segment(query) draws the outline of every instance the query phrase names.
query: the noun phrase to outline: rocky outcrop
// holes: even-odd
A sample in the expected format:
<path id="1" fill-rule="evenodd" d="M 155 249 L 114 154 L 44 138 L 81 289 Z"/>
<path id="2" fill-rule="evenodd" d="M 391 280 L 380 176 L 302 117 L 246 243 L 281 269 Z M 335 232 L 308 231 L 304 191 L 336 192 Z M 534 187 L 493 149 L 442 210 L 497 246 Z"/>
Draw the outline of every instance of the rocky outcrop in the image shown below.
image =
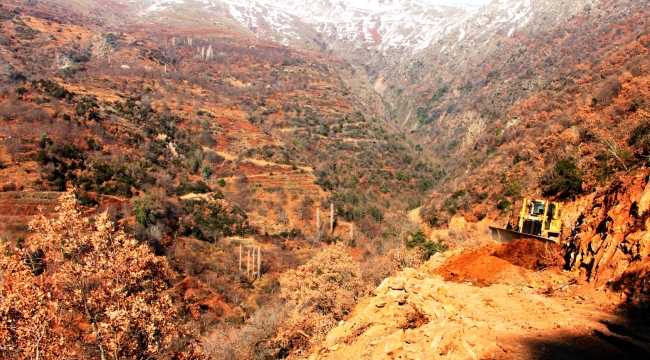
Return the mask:
<path id="1" fill-rule="evenodd" d="M 631 295 L 636 302 L 650 297 L 650 282 L 647 276 L 650 270 L 650 235 L 647 231 L 650 224 L 650 182 L 648 178 L 650 170 L 644 170 L 635 174 L 625 176 L 616 181 L 603 191 L 598 193 L 585 207 L 576 225 L 576 234 L 568 243 L 567 259 L 570 267 L 575 270 L 580 269 L 587 280 L 595 283 L 597 287 L 610 286 L 617 290 L 623 291 L 623 297 Z"/>

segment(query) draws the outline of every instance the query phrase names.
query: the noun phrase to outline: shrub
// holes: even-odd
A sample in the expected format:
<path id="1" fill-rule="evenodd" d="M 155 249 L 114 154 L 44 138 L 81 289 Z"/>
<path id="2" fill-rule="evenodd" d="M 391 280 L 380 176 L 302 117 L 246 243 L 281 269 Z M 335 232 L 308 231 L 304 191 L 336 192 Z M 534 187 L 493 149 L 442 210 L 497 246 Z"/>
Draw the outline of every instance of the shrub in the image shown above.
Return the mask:
<path id="1" fill-rule="evenodd" d="M 448 247 L 440 238 L 437 243 L 427 239 L 425 234 L 422 229 L 417 229 L 413 234 L 412 232 L 410 239 L 406 243 L 406 247 L 410 250 L 418 247 L 421 251 L 422 260 L 425 261 L 429 259 L 433 255 L 436 253 L 441 252 L 448 250 Z"/>
<path id="2" fill-rule="evenodd" d="M 631 132 L 631 136 L 628 141 L 629 144 L 645 151 L 650 147 L 650 121 L 646 121 L 646 122 L 638 126 Z"/>
<path id="3" fill-rule="evenodd" d="M 454 216 L 457 213 L 459 206 L 458 202 L 456 198 L 451 197 L 447 199 L 446 199 L 444 203 L 444 207 L 447 212 L 450 216 Z"/>
<path id="4" fill-rule="evenodd" d="M 133 204 L 136 221 L 145 227 L 156 223 L 158 218 L 162 217 L 165 213 L 165 209 L 159 196 L 147 192 L 143 198 L 134 199 Z"/>
<path id="5" fill-rule="evenodd" d="M 8 82 L 13 83 L 19 83 L 23 82 L 27 80 L 26 76 L 21 73 L 15 71 L 11 71 L 7 76 L 7 78 Z"/>
<path id="6" fill-rule="evenodd" d="M 192 162 L 191 164 L 190 171 L 192 174 L 196 174 L 198 171 L 200 167 L 200 160 L 195 158 Z"/>
<path id="7" fill-rule="evenodd" d="M 289 319 L 283 326 L 278 337 L 281 341 L 284 348 L 291 349 L 306 348 L 310 342 L 316 344 L 321 342 L 329 330 L 346 317 L 353 309 L 363 285 L 360 269 L 357 264 L 346 251 L 342 243 L 327 247 L 308 262 L 295 270 L 289 270 L 280 277 L 281 291 L 281 296 L 294 306 Z M 309 341 L 305 338 L 304 334 L 310 337 Z"/>
<path id="8" fill-rule="evenodd" d="M 613 99 L 617 97 L 622 89 L 622 86 L 619 80 L 614 76 L 612 76 L 606 80 L 600 89 L 597 96 L 597 101 L 605 106 L 607 106 L 611 103 Z"/>
<path id="9" fill-rule="evenodd" d="M 225 208 L 221 204 L 214 202 L 210 202 L 202 200 L 187 200 L 182 203 L 182 211 L 187 215 L 181 225 L 181 232 L 185 235 L 191 234 L 199 240 L 213 242 L 224 236 L 233 236 L 231 235 L 243 236 L 249 232 L 246 212 L 238 208 Z"/>
<path id="10" fill-rule="evenodd" d="M 515 180 L 506 186 L 504 190 L 504 195 L 510 197 L 519 198 L 520 196 L 521 191 L 523 187 L 522 183 L 518 180 Z"/>
<path id="11" fill-rule="evenodd" d="M 190 183 L 182 182 L 176 189 L 179 196 L 185 195 L 190 193 L 194 193 L 201 194 L 211 192 L 212 190 L 207 184 L 202 181 L 199 181 L 194 183 Z"/>
<path id="12" fill-rule="evenodd" d="M 204 146 L 213 147 L 217 145 L 217 142 L 209 131 L 203 130 L 200 135 L 199 138 L 199 143 Z"/>
<path id="13" fill-rule="evenodd" d="M 436 216 L 434 216 L 428 220 L 429 227 L 430 226 L 434 228 L 439 225 L 440 221 L 440 219 Z"/>
<path id="14" fill-rule="evenodd" d="M 209 179 L 212 174 L 212 170 L 209 166 L 205 166 L 202 170 L 202 176 L 205 180 Z"/>
<path id="15" fill-rule="evenodd" d="M 511 204 L 511 202 L 505 197 L 501 197 L 497 204 L 497 208 L 502 211 L 503 211 L 509 208 Z"/>
<path id="16" fill-rule="evenodd" d="M 572 197 L 582 192 L 582 173 L 573 157 L 559 159 L 553 167 L 540 176 L 540 184 L 542 188 L 544 196 L 557 196 L 563 198 Z"/>
<path id="17" fill-rule="evenodd" d="M 15 183 L 6 183 L 8 184 L 3 184 L 1 188 L 3 192 L 14 191 L 16 191 L 17 187 Z"/>
<path id="18" fill-rule="evenodd" d="M 457 198 L 465 196 L 467 193 L 467 191 L 465 190 L 457 190 L 459 191 L 455 191 L 452 195 L 452 198 Z"/>

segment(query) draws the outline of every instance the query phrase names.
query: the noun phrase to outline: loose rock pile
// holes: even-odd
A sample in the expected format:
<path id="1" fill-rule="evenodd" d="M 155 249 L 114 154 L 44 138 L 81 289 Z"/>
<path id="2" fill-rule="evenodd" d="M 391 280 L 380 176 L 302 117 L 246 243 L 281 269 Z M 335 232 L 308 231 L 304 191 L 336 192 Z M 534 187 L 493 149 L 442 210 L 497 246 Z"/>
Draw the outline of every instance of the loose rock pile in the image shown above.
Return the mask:
<path id="1" fill-rule="evenodd" d="M 438 254 L 418 269 L 406 269 L 395 276 L 386 279 L 375 291 L 376 296 L 365 300 L 358 304 L 351 318 L 330 331 L 326 339 L 312 354 L 310 359 L 435 359 L 443 357 L 449 359 L 510 358 L 528 357 L 530 353 L 521 344 L 540 337 L 557 337 L 576 332 L 584 332 L 585 327 L 604 328 L 598 321 L 607 316 L 581 300 L 579 304 L 570 296 L 554 297 L 543 294 L 546 290 L 535 283 L 517 286 L 498 284 L 487 287 L 479 287 L 466 283 L 445 282 L 442 276 L 436 274 L 437 268 L 450 257 L 459 256 L 458 253 L 448 255 Z M 554 276 L 556 282 L 571 283 L 571 274 Z M 566 316 L 567 306 L 573 307 L 570 316 Z"/>

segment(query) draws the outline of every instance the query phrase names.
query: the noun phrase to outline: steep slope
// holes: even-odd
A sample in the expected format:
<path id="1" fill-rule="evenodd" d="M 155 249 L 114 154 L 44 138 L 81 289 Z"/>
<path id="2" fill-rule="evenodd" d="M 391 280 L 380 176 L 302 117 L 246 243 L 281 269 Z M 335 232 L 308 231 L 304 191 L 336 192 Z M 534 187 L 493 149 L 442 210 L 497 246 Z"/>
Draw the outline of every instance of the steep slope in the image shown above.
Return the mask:
<path id="1" fill-rule="evenodd" d="M 299 47 L 317 49 L 350 59 L 356 77 L 361 67 L 374 88 L 343 77 L 352 90 L 368 99 L 367 103 L 379 110 L 381 100 L 372 95 L 379 93 L 388 106 L 379 119 L 415 136 L 414 143 L 437 153 L 437 167 L 446 174 L 446 181 L 439 181 L 436 188 L 444 196 L 436 196 L 424 217 L 434 223 L 459 211 L 470 212 L 470 218 L 497 217 L 522 193 L 540 193 L 543 187 L 537 178 L 560 158 L 580 158 L 575 141 L 584 127 L 578 110 L 593 98 L 605 97 L 604 107 L 609 106 L 608 87 L 616 94 L 621 79 L 613 79 L 611 70 L 594 76 L 584 73 L 615 56 L 626 56 L 615 48 L 632 46 L 643 33 L 648 21 L 648 11 L 643 1 L 581 1 L 564 4 L 560 1 L 493 1 L 478 9 L 436 6 L 416 1 L 358 4 L 320 2 L 306 6 L 289 1 L 216 4 L 205 4 L 234 19 L 259 36 Z M 626 167 L 609 158 L 602 139 L 606 135 L 592 134 L 587 141 L 592 149 L 587 157 L 578 161 L 578 168 L 593 175 L 585 181 L 585 192 L 603 180 L 601 164 L 605 160 L 607 168 Z M 636 52 L 622 63 L 614 62 L 616 67 L 634 69 L 633 78 L 646 74 L 641 52 Z M 183 2 L 165 3 L 153 4 L 149 16 L 183 12 Z M 630 131 L 611 125 L 605 131 L 625 138 Z M 449 196 L 459 191 L 471 195 L 460 200 Z M 627 114 L 635 125 L 643 115 L 633 115 Z M 524 133 L 531 138 L 523 143 L 515 143 Z M 550 139 L 559 136 L 561 144 L 549 144 Z M 515 169 L 494 171 L 493 167 L 503 169 L 520 163 Z M 539 155 L 540 142 L 544 144 L 543 156 Z M 496 182 L 504 177 L 518 180 Z M 594 113 L 602 113 L 594 104 Z"/>
<path id="2" fill-rule="evenodd" d="M 430 147 L 439 154 L 441 167 L 450 175 L 437 189 L 443 196 L 437 196 L 430 209 L 429 219 L 449 217 L 444 213 L 471 212 L 480 217 L 488 214 L 491 219 L 499 216 L 498 210 L 507 211 L 511 203 L 522 195 L 569 197 L 607 184 L 618 169 L 626 171 L 632 166 L 643 164 L 643 146 L 633 140 L 634 134 L 645 121 L 647 109 L 645 84 L 649 69 L 646 61 L 648 10 L 642 3 L 634 2 L 625 6 L 617 2 L 609 2 L 593 9 L 585 8 L 577 15 L 548 32 L 514 33 L 514 40 L 497 42 L 493 51 L 474 65 L 467 59 L 467 68 L 453 75 L 441 65 L 422 62 L 422 73 L 415 67 L 411 68 L 413 84 L 403 86 L 402 93 L 417 96 L 391 95 L 403 102 L 395 107 L 425 147 Z M 548 181 L 559 160 L 573 162 L 584 177 L 574 190 L 550 188 Z M 424 84 L 418 82 L 422 77 L 432 79 L 436 79 Z M 484 204 L 480 194 L 489 195 L 488 203 Z M 440 214 L 433 215 L 434 207 Z"/>
<path id="3" fill-rule="evenodd" d="M 192 166 L 193 152 L 202 149 L 211 154 L 210 174 L 204 176 L 215 184 L 221 177 L 226 184 L 254 182 L 256 187 L 275 188 L 287 182 L 296 184 L 286 189 L 314 190 L 313 201 L 322 198 L 313 181 L 328 190 L 341 187 L 358 192 L 348 211 L 352 214 L 367 190 L 391 186 L 392 191 L 382 191 L 388 197 L 402 193 L 416 195 L 413 199 L 397 199 L 417 204 L 417 198 L 429 185 L 417 189 L 419 179 L 429 177 L 429 165 L 419 160 L 419 152 L 376 121 L 378 115 L 358 97 L 351 94 L 341 77 L 355 78 L 350 67 L 335 60 L 292 51 L 282 46 L 250 40 L 235 33 L 207 32 L 190 34 L 181 32 L 158 33 L 154 38 L 144 32 L 125 35 L 114 33 L 100 34 L 74 25 L 48 24 L 40 20 L 23 18 L 5 6 L 10 18 L 2 24 L 8 36 L 2 74 L 14 84 L 7 88 L 4 110 L 6 136 L 39 138 L 43 135 L 59 146 L 72 141 L 78 149 L 88 148 L 83 139 L 55 139 L 43 125 L 26 126 L 25 121 L 42 121 L 54 114 L 56 119 L 84 121 L 81 127 L 110 126 L 119 132 L 124 128 L 138 134 L 137 140 L 124 141 L 114 134 L 96 133 L 91 152 L 116 143 L 134 148 L 135 152 L 154 146 L 166 156 L 163 161 L 152 155 L 143 167 L 149 169 L 153 163 L 165 169 L 173 165 L 173 158 L 191 162 L 179 167 Z M 48 181 L 59 188 L 68 179 L 67 169 Z M 179 133 L 196 134 L 199 138 L 176 139 Z M 30 146 L 20 146 L 17 152 L 29 154 L 34 151 Z M 396 181 L 392 168 L 398 168 L 405 175 Z M 31 178 L 29 183 L 17 182 L 18 186 L 32 187 L 37 178 Z M 373 176 L 358 184 L 368 167 Z M 62 78 L 55 81 L 38 79 L 53 74 Z M 132 77 L 142 77 L 146 80 L 132 84 Z M 204 169 L 204 152 L 199 160 L 200 170 Z M 176 102 L 166 102 L 167 96 L 175 96 Z M 49 158 L 41 158 L 42 165 L 47 167 Z M 127 187 L 120 195 L 132 196 Z M 376 157 L 376 153 L 386 153 L 383 160 Z M 26 59 L 39 59 L 35 65 Z M 347 201 L 339 203 L 342 210 Z M 358 163 L 352 168 L 353 157 Z M 54 129 L 67 123 L 57 123 Z M 26 77 L 34 80 L 25 84 Z M 283 176 L 296 179 L 286 181 Z"/>

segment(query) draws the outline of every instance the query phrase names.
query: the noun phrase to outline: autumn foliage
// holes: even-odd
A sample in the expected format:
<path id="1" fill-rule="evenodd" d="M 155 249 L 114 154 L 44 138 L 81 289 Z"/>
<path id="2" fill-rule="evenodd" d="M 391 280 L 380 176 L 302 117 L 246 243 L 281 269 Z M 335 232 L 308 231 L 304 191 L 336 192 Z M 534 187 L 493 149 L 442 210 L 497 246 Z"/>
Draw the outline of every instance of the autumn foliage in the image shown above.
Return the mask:
<path id="1" fill-rule="evenodd" d="M 355 305 L 363 284 L 360 270 L 358 266 L 340 243 L 327 248 L 312 258 L 309 262 L 295 270 L 288 270 L 280 279 L 282 290 L 282 297 L 287 300 L 289 304 L 295 306 L 281 332 L 278 336 L 285 348 L 290 349 L 306 348 L 310 344 L 318 343 L 323 340 L 328 331 L 335 326 L 351 312 Z"/>
<path id="2" fill-rule="evenodd" d="M 0 268 L 2 275 L 0 306 L 0 357 L 13 359 L 74 357 L 79 358 L 167 358 L 180 356 L 181 340 L 186 334 L 181 328 L 176 326 L 175 311 L 170 298 L 163 293 L 169 286 L 170 275 L 166 260 L 155 256 L 150 249 L 120 231 L 115 231 L 106 211 L 92 220 L 84 218 L 75 196 L 75 189 L 70 189 L 59 198 L 59 219 L 49 219 L 42 215 L 35 218 L 29 225 L 34 234 L 20 249 L 6 249 L 6 255 L 0 258 Z"/>

